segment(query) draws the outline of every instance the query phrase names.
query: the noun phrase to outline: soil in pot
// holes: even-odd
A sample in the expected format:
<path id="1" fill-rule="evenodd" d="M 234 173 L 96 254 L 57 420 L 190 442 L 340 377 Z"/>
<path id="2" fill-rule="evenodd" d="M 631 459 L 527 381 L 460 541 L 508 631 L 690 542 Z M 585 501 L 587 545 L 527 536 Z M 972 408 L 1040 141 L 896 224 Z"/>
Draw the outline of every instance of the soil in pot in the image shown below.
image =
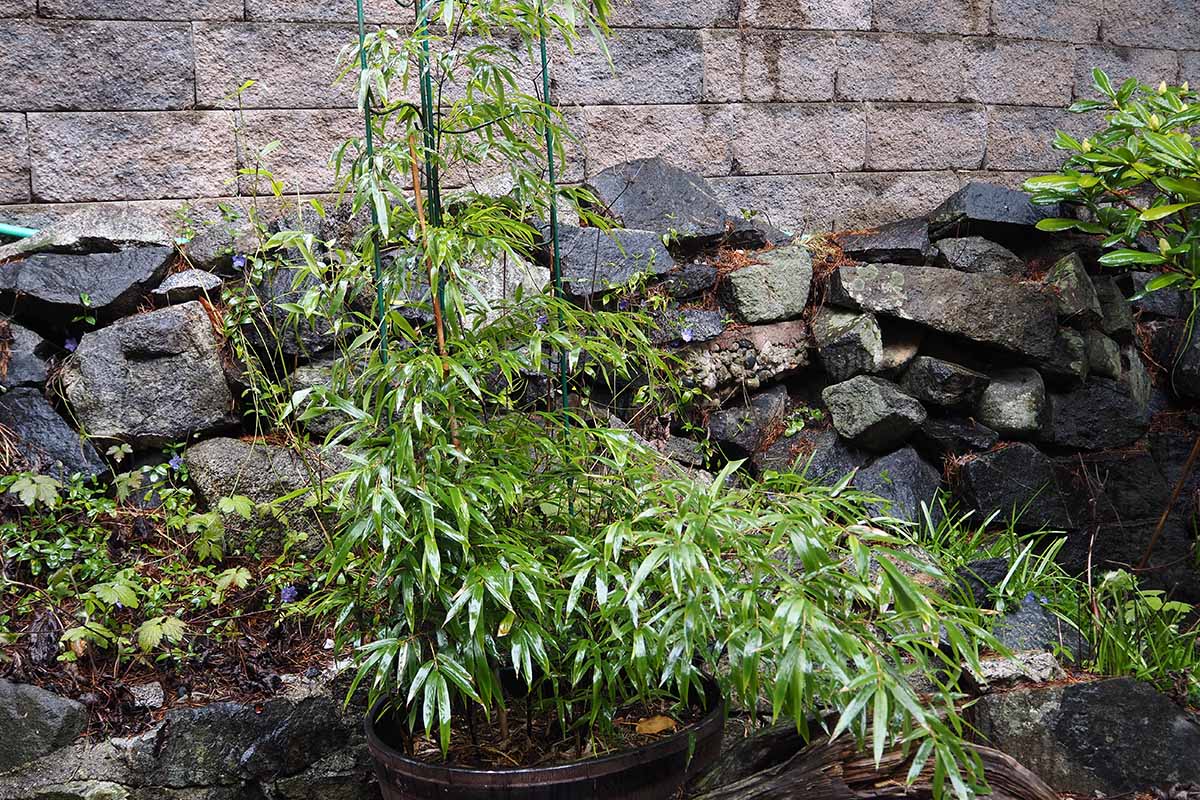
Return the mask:
<path id="1" fill-rule="evenodd" d="M 444 760 L 436 743 L 419 738 L 408 744 L 402 724 L 388 714 L 377 715 L 383 704 L 378 704 L 367 721 L 368 740 L 385 800 L 431 800 L 436 797 L 469 800 L 619 800 L 639 798 L 667 798 L 674 795 L 698 766 L 709 762 L 719 751 L 724 719 L 724 703 L 716 684 L 707 684 L 703 701 L 682 709 L 666 701 L 638 705 L 620 710 L 610 735 L 591 743 L 562 735 L 557 722 L 549 714 L 527 717 L 522 699 L 511 702 L 505 727 L 492 721 L 455 717 L 452 740 L 456 742 Z"/>

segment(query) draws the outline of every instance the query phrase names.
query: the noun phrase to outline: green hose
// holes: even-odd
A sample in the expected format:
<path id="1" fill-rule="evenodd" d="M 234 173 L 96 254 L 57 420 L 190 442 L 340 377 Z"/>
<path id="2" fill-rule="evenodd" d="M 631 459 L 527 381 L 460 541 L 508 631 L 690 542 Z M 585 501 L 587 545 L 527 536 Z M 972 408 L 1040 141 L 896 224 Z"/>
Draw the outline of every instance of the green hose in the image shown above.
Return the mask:
<path id="1" fill-rule="evenodd" d="M 40 231 L 33 229 L 4 223 L 0 223 L 0 236 L 21 239 L 26 239 L 37 235 Z"/>

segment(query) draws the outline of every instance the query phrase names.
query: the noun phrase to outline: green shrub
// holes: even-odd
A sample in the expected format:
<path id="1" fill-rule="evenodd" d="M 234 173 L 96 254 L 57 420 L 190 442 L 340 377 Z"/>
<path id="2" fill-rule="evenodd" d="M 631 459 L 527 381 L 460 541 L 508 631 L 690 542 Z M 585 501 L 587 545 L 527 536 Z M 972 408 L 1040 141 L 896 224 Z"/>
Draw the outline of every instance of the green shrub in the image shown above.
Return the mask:
<path id="1" fill-rule="evenodd" d="M 1163 270 L 1163 274 L 1151 280 L 1146 290 L 1152 291 L 1170 286 L 1194 290 L 1200 287 L 1200 159 L 1192 135 L 1200 120 L 1200 104 L 1188 85 L 1148 87 L 1131 78 L 1115 88 L 1103 70 L 1093 70 L 1095 85 L 1106 100 L 1079 100 L 1069 110 L 1080 113 L 1104 111 L 1104 125 L 1081 141 L 1062 131 L 1057 131 L 1053 147 L 1069 154 L 1059 173 L 1032 178 L 1023 185 L 1037 203 L 1048 204 L 1063 201 L 1085 207 L 1089 213 L 1085 219 L 1063 218 L 1042 220 L 1037 227 L 1049 231 L 1076 230 L 1104 236 L 1103 245 L 1108 251 L 1099 260 L 1105 266 Z"/>

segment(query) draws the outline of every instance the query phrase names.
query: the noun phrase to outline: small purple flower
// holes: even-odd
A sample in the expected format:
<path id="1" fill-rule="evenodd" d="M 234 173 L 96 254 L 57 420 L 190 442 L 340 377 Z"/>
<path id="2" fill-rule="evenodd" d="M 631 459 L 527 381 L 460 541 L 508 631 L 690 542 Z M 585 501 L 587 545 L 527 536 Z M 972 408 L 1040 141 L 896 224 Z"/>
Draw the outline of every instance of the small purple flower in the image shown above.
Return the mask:
<path id="1" fill-rule="evenodd" d="M 540 331 L 544 330 L 548 320 L 547 314 L 543 311 L 537 318 L 535 322 L 536 328 Z"/>
<path id="2" fill-rule="evenodd" d="M 244 270 L 247 264 L 247 257 L 241 253 L 233 257 L 232 262 L 233 267 L 238 270 Z"/>
<path id="3" fill-rule="evenodd" d="M 176 454 L 167 462 L 170 468 L 177 471 L 181 469 L 183 465 L 183 460 L 181 454 Z"/>
<path id="4" fill-rule="evenodd" d="M 78 340 L 73 337 L 68 337 L 65 341 L 63 347 L 67 352 L 72 353 L 77 349 L 78 345 Z"/>
<path id="5" fill-rule="evenodd" d="M 288 604 L 295 602 L 298 598 L 298 591 L 293 585 L 289 585 L 282 588 L 280 594 L 281 603 Z"/>
<path id="6" fill-rule="evenodd" d="M 628 311 L 631 306 L 630 300 L 624 298 L 619 301 L 617 306 L 619 311 Z"/>
<path id="7" fill-rule="evenodd" d="M 694 339 L 694 330 L 690 327 L 684 327 L 680 333 L 680 337 L 684 343 L 691 343 Z"/>

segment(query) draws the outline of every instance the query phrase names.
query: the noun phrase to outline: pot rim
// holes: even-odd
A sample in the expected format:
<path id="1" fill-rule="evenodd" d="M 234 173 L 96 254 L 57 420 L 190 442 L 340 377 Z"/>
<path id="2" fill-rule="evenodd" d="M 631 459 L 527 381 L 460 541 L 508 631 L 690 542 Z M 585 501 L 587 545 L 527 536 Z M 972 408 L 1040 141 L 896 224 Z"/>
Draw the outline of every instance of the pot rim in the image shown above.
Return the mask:
<path id="1" fill-rule="evenodd" d="M 700 678 L 710 708 L 699 721 L 662 740 L 599 757 L 546 767 L 525 767 L 501 769 L 475 769 L 434 764 L 407 756 L 382 740 L 374 723 L 389 698 L 380 698 L 369 710 L 364 723 L 369 752 L 380 765 L 431 782 L 454 786 L 484 786 L 502 779 L 505 786 L 515 788 L 548 786 L 557 783 L 573 783 L 583 779 L 598 778 L 687 751 L 690 741 L 699 741 L 723 731 L 726 708 L 726 701 L 716 681 L 705 674 Z"/>

